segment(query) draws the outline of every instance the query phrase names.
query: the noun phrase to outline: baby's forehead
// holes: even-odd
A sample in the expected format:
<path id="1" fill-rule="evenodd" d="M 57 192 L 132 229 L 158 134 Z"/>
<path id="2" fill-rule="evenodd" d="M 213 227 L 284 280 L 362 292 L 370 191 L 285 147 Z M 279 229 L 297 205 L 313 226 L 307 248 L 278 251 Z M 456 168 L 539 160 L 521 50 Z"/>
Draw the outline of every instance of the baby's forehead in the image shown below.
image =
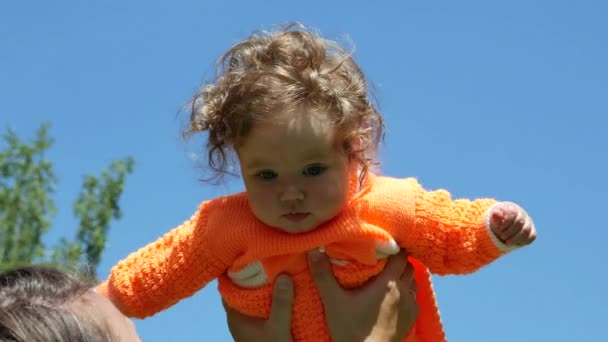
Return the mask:
<path id="1" fill-rule="evenodd" d="M 340 155 L 334 132 L 334 128 L 326 121 L 321 118 L 299 116 L 288 119 L 266 122 L 260 124 L 252 129 L 251 133 L 239 149 L 239 156 L 242 167 L 255 168 L 259 165 L 278 164 L 299 164 L 311 161 L 321 161 L 340 157 Z"/>
<path id="2" fill-rule="evenodd" d="M 268 115 L 266 118 L 256 121 L 253 125 L 252 131 L 259 131 L 260 134 L 284 134 L 288 136 L 297 137 L 301 136 L 313 138 L 321 138 L 330 139 L 335 135 L 337 127 L 331 118 L 330 114 L 321 110 L 304 107 L 282 111 L 277 111 Z"/>
<path id="3" fill-rule="evenodd" d="M 257 150 L 264 149 L 266 153 L 270 152 L 289 151 L 296 152 L 313 151 L 306 153 L 319 153 L 331 150 L 336 146 L 335 139 L 335 131 L 333 127 L 318 121 L 310 120 L 291 120 L 289 121 L 265 123 L 253 128 L 248 137 L 243 145 L 243 150 Z"/>

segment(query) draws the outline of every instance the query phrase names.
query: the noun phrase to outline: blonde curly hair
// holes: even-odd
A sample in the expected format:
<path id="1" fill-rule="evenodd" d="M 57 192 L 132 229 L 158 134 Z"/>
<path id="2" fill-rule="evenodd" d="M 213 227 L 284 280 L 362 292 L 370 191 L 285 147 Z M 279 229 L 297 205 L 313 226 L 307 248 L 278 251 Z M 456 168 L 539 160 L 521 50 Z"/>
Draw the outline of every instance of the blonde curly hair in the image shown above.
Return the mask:
<path id="1" fill-rule="evenodd" d="M 208 131 L 207 149 L 208 165 L 215 175 L 209 179 L 220 178 L 230 172 L 232 160 L 227 153 L 233 152 L 246 137 L 257 120 L 262 120 L 279 111 L 304 106 L 322 111 L 327 114 L 341 140 L 337 142 L 349 157 L 360 165 L 362 181 L 370 168 L 375 164 L 375 153 L 384 133 L 383 117 L 372 103 L 366 79 L 361 69 L 354 60 L 351 54 L 334 41 L 327 40 L 300 24 L 288 24 L 276 30 L 257 32 L 230 48 L 218 61 L 215 80 L 205 85 L 197 92 L 192 100 L 189 125 L 184 132 L 185 136 Z"/>

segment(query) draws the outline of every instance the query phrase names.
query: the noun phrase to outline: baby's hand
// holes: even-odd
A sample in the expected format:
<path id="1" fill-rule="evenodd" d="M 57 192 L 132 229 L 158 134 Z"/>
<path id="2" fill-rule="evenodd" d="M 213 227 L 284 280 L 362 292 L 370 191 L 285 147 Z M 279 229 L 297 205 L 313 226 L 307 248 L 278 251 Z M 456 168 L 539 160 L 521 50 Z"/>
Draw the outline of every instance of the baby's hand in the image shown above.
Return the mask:
<path id="1" fill-rule="evenodd" d="M 533 242 L 536 238 L 536 230 L 533 221 L 523 209 L 514 203 L 510 202 L 501 202 L 494 206 L 490 214 L 490 228 L 499 239 L 508 246 L 524 246 Z"/>

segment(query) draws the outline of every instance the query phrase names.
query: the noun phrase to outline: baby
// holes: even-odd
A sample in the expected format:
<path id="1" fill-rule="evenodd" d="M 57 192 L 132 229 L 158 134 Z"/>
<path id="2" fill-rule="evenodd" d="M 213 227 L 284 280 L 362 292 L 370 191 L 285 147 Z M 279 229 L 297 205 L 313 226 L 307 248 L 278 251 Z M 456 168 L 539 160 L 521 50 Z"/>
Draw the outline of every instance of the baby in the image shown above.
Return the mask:
<path id="1" fill-rule="evenodd" d="M 208 165 L 220 176 L 232 169 L 230 152 L 236 155 L 247 191 L 203 202 L 191 218 L 153 243 L 132 254 L 112 269 L 109 279 L 98 287 L 125 315 L 142 318 L 166 309 L 199 290 L 218 277 L 220 293 L 227 304 L 245 315 L 268 318 L 273 281 L 278 274 L 285 273 L 292 277 L 295 290 L 291 333 L 296 341 L 330 341 L 322 304 L 307 265 L 306 251 L 319 248 L 330 256 L 334 274 L 344 288 L 359 287 L 383 269 L 387 257 L 406 249 L 415 268 L 419 317 L 405 341 L 445 341 L 444 335 L 430 279 L 430 272 L 441 275 L 471 273 L 511 250 L 530 243 L 537 237 L 533 222 L 523 209 L 511 202 L 498 202 L 491 199 L 453 200 L 447 191 L 425 191 L 416 180 L 381 177 L 373 173 L 375 151 L 383 134 L 383 119 L 370 100 L 364 75 L 349 53 L 335 43 L 299 26 L 290 26 L 283 29 L 255 34 L 234 46 L 222 57 L 216 79 L 202 88 L 193 101 L 189 133 L 208 132 Z"/>

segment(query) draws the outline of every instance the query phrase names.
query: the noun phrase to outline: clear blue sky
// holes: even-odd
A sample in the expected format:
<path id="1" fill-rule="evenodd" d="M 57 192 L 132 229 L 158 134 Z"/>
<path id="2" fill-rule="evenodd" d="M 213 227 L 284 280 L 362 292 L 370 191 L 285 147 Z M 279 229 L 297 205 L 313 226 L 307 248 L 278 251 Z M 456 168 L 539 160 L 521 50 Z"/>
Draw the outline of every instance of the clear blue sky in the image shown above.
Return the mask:
<path id="1" fill-rule="evenodd" d="M 415 176 L 429 189 L 446 188 L 459 198 L 489 196 L 521 203 L 534 218 L 540 235 L 535 245 L 511 254 L 471 276 L 435 278 L 436 291 L 449 341 L 603 341 L 608 312 L 605 241 L 608 237 L 606 221 L 608 158 L 608 43 L 608 4 L 604 1 L 469 1 L 305 1 L 296 3 L 285 1 L 31 1 L 2 1 L 0 5 L 0 129 L 11 127 L 24 137 L 31 137 L 40 123 L 50 120 L 56 143 L 49 153 L 60 179 L 56 200 L 59 208 L 48 242 L 52 243 L 61 235 L 72 236 L 75 223 L 70 210 L 85 173 L 97 173 L 114 159 L 129 155 L 136 159 L 135 173 L 129 177 L 121 203 L 125 217 L 113 225 L 99 273 L 104 277 L 114 263 L 188 218 L 202 200 L 243 188 L 238 180 L 217 188 L 196 181 L 200 171 L 190 155 L 201 146 L 181 141 L 180 132 L 184 117 L 176 114 L 201 83 L 212 75 L 214 61 L 224 50 L 254 30 L 295 19 L 316 28 L 329 38 L 351 37 L 356 46 L 355 56 L 374 85 L 389 128 L 382 152 L 383 172 L 393 176 Z M 136 322 L 144 341 L 230 341 L 215 282 L 193 297 L 150 319 Z"/>

